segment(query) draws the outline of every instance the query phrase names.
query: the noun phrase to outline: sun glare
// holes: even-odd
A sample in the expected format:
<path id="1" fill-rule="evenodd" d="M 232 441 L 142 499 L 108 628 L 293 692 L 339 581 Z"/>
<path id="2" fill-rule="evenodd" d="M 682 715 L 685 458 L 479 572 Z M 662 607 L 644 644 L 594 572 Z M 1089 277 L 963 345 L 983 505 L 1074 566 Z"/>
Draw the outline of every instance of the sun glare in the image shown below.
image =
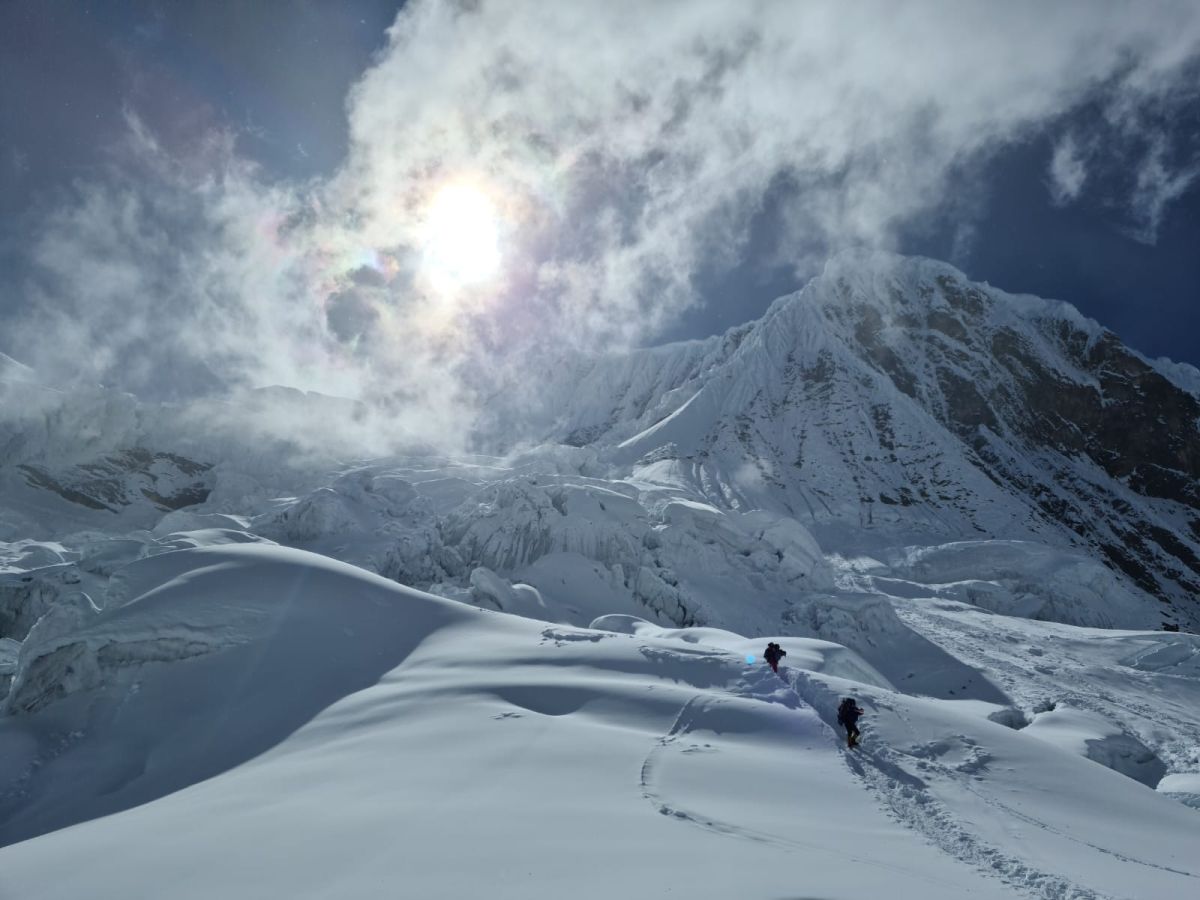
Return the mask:
<path id="1" fill-rule="evenodd" d="M 500 262 L 498 218 L 494 204 L 483 191 L 466 184 L 452 184 L 442 188 L 433 196 L 427 211 L 423 268 L 432 286 L 440 292 L 450 293 L 485 282 L 497 273 Z"/>

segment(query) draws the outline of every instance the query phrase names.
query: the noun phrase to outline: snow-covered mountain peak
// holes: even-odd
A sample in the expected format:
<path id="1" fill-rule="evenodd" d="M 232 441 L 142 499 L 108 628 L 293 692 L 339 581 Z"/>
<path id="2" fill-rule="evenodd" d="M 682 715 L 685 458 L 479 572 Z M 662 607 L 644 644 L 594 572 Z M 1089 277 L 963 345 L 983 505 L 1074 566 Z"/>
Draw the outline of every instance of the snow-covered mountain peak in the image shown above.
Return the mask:
<path id="1" fill-rule="evenodd" d="M 1117 340 L 1108 330 L 1066 302 L 1024 294 L 1012 294 L 983 283 L 975 283 L 951 264 L 927 258 L 904 256 L 881 250 L 846 250 L 829 259 L 822 272 L 799 290 L 776 300 L 758 325 L 779 324 L 798 328 L 813 323 L 804 317 L 818 307 L 832 322 L 852 322 L 858 329 L 879 326 L 889 343 L 932 328 L 948 340 L 963 340 L 971 329 L 990 336 L 1007 327 L 1024 333 L 1025 338 L 1037 334 L 1050 343 L 1041 348 L 1046 357 L 1084 353 L 1101 340 Z"/>
<path id="2" fill-rule="evenodd" d="M 1200 405 L 1194 393 L 1067 304 L 1012 294 L 972 282 L 950 265 L 929 260 L 858 251 L 841 254 L 802 290 L 777 301 L 759 322 L 707 343 L 599 361 L 564 393 L 556 439 L 593 446 L 617 466 L 632 466 L 646 478 L 687 484 L 712 503 L 733 508 L 769 508 L 794 516 L 814 530 L 824 547 L 843 549 L 985 537 L 1037 541 L 1094 554 L 1168 607 L 1166 618 L 1190 620 L 1200 583 Z"/>

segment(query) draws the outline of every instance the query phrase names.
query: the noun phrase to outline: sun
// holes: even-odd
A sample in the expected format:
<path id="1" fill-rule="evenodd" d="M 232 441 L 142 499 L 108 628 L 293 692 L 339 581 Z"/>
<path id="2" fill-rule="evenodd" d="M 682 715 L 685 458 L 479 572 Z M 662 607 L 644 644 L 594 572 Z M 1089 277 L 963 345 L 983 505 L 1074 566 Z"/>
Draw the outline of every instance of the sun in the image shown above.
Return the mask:
<path id="1" fill-rule="evenodd" d="M 495 205 L 483 190 L 467 183 L 454 183 L 442 187 L 432 197 L 426 211 L 424 232 L 422 270 L 433 288 L 440 293 L 452 294 L 486 282 L 494 277 L 500 268 L 499 219 Z"/>

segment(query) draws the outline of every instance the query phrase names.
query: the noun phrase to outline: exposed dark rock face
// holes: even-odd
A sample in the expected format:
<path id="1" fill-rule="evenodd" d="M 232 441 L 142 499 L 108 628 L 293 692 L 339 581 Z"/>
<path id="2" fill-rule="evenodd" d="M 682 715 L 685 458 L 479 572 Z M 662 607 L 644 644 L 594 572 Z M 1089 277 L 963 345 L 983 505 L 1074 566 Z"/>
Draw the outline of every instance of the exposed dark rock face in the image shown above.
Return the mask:
<path id="1" fill-rule="evenodd" d="M 23 640 L 33 626 L 65 592 L 77 587 L 79 576 L 72 566 L 66 564 L 43 567 L 31 572 L 0 572 L 0 638 Z"/>
<path id="2" fill-rule="evenodd" d="M 1166 616 L 1196 617 L 1193 599 L 1200 599 L 1200 553 L 1195 516 L 1200 510 L 1200 400 L 1165 377 L 1106 331 L 1097 336 L 1065 318 L 1046 317 L 1016 326 L 1005 324 L 995 308 L 1001 301 L 964 279 L 942 274 L 925 299 L 939 294 L 951 308 L 931 308 L 909 302 L 883 310 L 861 297 L 853 308 L 860 356 L 886 373 L 900 392 L 915 397 L 950 430 L 969 444 L 995 483 L 1030 497 L 1045 517 L 1064 526 L 1135 583 L 1164 602 Z M 1038 461 L 1036 474 L 1010 464 L 1012 458 Z M 933 381 L 908 370 L 904 361 L 935 372 Z M 881 350 L 878 336 L 892 335 L 893 347 Z M 1007 445 L 1010 453 L 997 453 L 996 443 Z"/>
<path id="3" fill-rule="evenodd" d="M 173 453 L 152 451 L 141 448 L 132 448 L 108 455 L 94 461 L 56 470 L 32 464 L 17 465 L 27 484 L 50 491 L 70 502 L 90 509 L 114 512 L 136 503 L 148 501 L 161 511 L 170 511 L 201 503 L 208 497 L 211 487 L 206 476 L 212 467 Z"/>

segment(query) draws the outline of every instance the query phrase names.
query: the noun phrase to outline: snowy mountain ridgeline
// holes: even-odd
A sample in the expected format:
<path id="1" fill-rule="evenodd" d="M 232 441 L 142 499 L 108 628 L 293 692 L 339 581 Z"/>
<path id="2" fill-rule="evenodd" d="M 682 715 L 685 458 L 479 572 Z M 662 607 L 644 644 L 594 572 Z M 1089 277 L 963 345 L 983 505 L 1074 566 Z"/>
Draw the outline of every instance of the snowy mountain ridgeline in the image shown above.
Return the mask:
<path id="1" fill-rule="evenodd" d="M 849 254 L 837 258 L 805 290 L 777 301 L 763 320 L 707 342 L 650 350 L 631 358 L 593 364 L 562 402 L 570 413 L 550 435 L 566 443 L 597 447 L 606 459 L 630 466 L 636 477 L 686 486 L 721 509 L 771 508 L 803 523 L 825 548 L 842 552 L 980 540 L 1026 541 L 1086 554 L 1160 602 L 1161 618 L 1195 625 L 1200 587 L 1200 393 L 1172 369 L 1146 361 L 1071 307 L 973 284 L 950 266 L 925 260 Z M 1119 624 L 1097 605 L 1080 615 L 1095 624 Z M 1071 616 L 1046 609 L 1043 617 L 1071 622 Z M 1157 625 L 1147 606 L 1138 625 Z"/>
<path id="2" fill-rule="evenodd" d="M 722 896 L 762 874 L 765 896 L 1185 897 L 1200 889 L 1194 854 L 1200 784 L 1200 513 L 1200 372 L 1144 358 L 1069 306 L 975 284 L 948 264 L 851 252 L 755 322 L 709 339 L 577 361 L 554 371 L 535 410 L 498 395 L 479 422 L 477 454 L 355 458 L 354 403 L 278 388 L 188 405 L 151 405 L 100 387 L 63 390 L 7 357 L 0 369 L 0 848 L 0 897 L 146 896 L 145 883 L 188 885 L 160 896 L 363 896 L 397 874 L 396 827 L 413 896 L 461 896 L 487 882 L 498 896 L 657 896 L 681 884 L 695 896 Z M 314 451 L 270 428 L 271 419 L 352 423 L 338 446 Z M 837 698 L 850 692 L 867 708 L 864 747 L 850 756 L 835 747 Z M 195 872 L 195 858 L 224 858 L 281 833 L 254 867 Z M 778 679 L 755 658 L 769 636 L 790 651 Z M 121 866 L 119 846 L 155 847 L 149 870 Z M 448 857 L 447 833 L 479 849 L 476 869 Z M 532 849 L 551 841 L 592 861 L 549 863 Z M 781 797 L 819 799 L 821 817 L 778 806 Z M 192 824 L 188 843 L 162 840 L 181 816 Z M 64 854 L 84 863 L 52 876 L 46 866 Z M 501 784 L 476 782 L 495 766 L 508 773 Z M 614 875 L 606 846 L 626 863 Z"/>

